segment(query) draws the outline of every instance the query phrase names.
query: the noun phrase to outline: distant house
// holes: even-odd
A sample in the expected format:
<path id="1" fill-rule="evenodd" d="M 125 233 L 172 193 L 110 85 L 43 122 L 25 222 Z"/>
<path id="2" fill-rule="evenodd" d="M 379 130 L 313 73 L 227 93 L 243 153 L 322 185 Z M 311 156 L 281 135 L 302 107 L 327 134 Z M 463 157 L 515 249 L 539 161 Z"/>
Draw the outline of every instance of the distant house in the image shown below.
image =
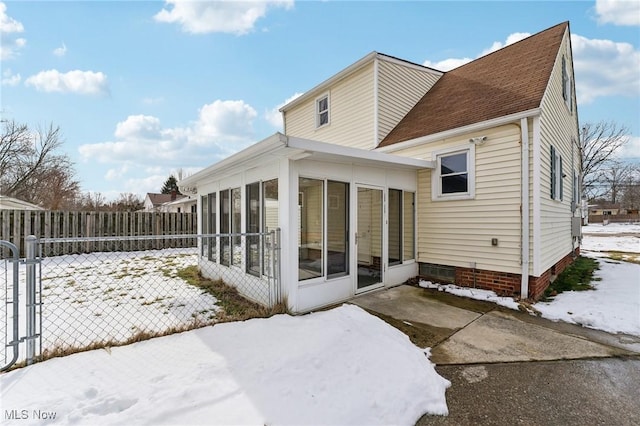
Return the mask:
<path id="1" fill-rule="evenodd" d="M 589 216 L 609 216 L 613 215 L 626 214 L 626 210 L 621 208 L 620 204 L 612 204 L 608 205 L 589 205 Z"/>
<path id="2" fill-rule="evenodd" d="M 7 210 L 45 210 L 39 206 L 16 198 L 0 195 L 0 210 L 6 209 Z"/>
<path id="3" fill-rule="evenodd" d="M 169 194 L 153 193 L 147 193 L 144 202 L 144 211 L 149 212 L 168 212 L 187 213 L 196 212 L 197 199 L 185 195 L 174 193 Z"/>
<path id="4" fill-rule="evenodd" d="M 587 222 L 597 223 L 602 222 L 609 221 L 620 222 L 618 221 L 640 220 L 639 209 L 626 208 L 618 204 L 593 204 L 588 206 L 588 218 Z"/>
<path id="5" fill-rule="evenodd" d="M 261 232 L 280 227 L 281 291 L 293 312 L 304 312 L 345 300 L 367 291 L 398 285 L 416 276 L 493 290 L 502 294 L 538 299 L 553 277 L 570 264 L 580 249 L 580 146 L 569 25 L 567 21 L 445 73 L 374 51 L 281 108 L 284 120 L 284 134 L 277 133 L 179 182 L 181 189 L 191 188 L 199 199 L 199 233 Z M 253 264 L 261 249 L 258 244 L 229 244 L 229 237 L 221 237 L 200 253 L 201 272 L 215 279 L 230 269 L 246 272 L 238 286 L 261 275 Z"/>

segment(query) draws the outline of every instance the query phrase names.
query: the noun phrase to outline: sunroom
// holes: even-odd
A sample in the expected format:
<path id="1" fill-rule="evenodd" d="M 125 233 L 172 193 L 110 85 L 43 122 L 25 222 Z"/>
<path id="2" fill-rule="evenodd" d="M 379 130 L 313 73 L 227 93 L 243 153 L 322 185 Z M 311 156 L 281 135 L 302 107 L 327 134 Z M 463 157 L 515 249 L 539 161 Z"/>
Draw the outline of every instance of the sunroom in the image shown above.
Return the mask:
<path id="1" fill-rule="evenodd" d="M 416 259 L 416 230 L 417 170 L 433 168 L 433 162 L 276 134 L 181 181 L 180 187 L 198 195 L 200 269 L 204 276 L 222 279 L 256 302 L 269 305 L 285 299 L 291 312 L 304 312 L 343 301 L 363 292 L 400 284 L 419 274 Z"/>

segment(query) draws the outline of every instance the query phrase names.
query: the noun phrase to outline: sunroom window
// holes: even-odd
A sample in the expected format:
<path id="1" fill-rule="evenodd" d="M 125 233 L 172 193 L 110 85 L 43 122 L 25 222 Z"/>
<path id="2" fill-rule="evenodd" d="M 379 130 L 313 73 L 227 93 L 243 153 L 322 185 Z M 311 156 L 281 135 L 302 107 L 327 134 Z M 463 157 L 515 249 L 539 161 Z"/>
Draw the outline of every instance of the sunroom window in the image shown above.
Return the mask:
<path id="1" fill-rule="evenodd" d="M 299 227 L 299 281 L 320 277 L 333 278 L 349 275 L 349 184 L 344 182 L 306 178 L 300 177 L 299 182 L 298 211 Z"/>
<path id="2" fill-rule="evenodd" d="M 414 259 L 414 201 L 415 193 L 394 189 L 389 189 L 388 216 L 388 262 L 389 266 L 401 264 L 404 261 Z"/>
<path id="3" fill-rule="evenodd" d="M 261 182 L 256 182 L 246 185 L 246 232 L 250 234 L 264 233 L 277 228 L 279 223 L 278 200 L 278 179 Z M 267 265 L 263 255 L 269 251 L 265 248 L 266 241 L 262 235 L 248 235 L 246 238 L 247 242 L 246 257 L 246 266 L 247 272 L 253 275 L 259 276 L 261 272 L 260 264 L 260 260 L 264 258 L 263 263 L 262 273 L 266 273 Z"/>

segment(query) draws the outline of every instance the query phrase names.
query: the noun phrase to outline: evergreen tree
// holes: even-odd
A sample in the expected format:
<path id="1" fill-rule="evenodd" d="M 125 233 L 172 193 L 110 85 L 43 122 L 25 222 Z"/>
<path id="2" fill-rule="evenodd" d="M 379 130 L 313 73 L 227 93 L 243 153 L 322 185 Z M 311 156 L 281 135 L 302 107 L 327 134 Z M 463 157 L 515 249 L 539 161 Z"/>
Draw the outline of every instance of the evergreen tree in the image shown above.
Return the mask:
<path id="1" fill-rule="evenodd" d="M 177 194 L 181 194 L 178 187 L 177 183 L 177 179 L 172 175 L 170 175 L 165 182 L 162 187 L 161 192 L 163 194 L 169 194 L 175 191 Z"/>

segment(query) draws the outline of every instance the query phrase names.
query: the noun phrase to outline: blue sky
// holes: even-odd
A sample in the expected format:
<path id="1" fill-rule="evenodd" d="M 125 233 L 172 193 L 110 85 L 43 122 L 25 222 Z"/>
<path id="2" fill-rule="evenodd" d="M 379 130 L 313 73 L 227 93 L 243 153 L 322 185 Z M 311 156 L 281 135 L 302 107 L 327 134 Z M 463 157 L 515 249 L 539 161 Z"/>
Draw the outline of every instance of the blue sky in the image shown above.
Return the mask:
<path id="1" fill-rule="evenodd" d="M 99 191 L 112 198 L 123 192 L 157 192 L 168 175 L 180 168 L 189 174 L 282 129 L 277 108 L 287 100 L 309 89 L 374 50 L 444 70 L 564 21 L 570 21 L 580 122 L 614 120 L 630 129 L 630 142 L 622 155 L 640 157 L 640 1 L 502 2 L 437 2 L 433 1 L 391 2 L 332 1 L 322 2 L 284 0 L 259 2 L 103 1 L 63 2 L 0 1 L 1 49 L 1 118 L 34 125 L 59 125 L 65 137 L 64 151 L 74 160 L 83 191 Z"/>

